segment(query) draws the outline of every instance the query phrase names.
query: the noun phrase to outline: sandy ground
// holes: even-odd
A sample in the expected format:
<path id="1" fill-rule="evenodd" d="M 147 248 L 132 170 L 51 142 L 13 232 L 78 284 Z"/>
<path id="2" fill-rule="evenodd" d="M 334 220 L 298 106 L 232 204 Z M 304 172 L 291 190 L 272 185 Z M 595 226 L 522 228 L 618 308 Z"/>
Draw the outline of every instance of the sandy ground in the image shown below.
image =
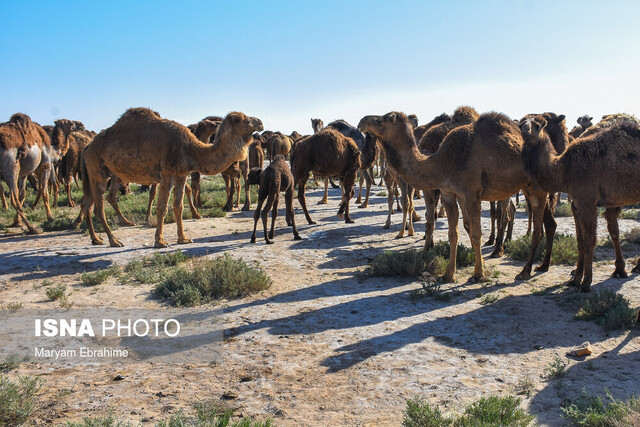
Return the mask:
<path id="1" fill-rule="evenodd" d="M 85 366 L 21 365 L 15 374 L 40 375 L 46 382 L 41 396 L 44 404 L 36 422 L 46 425 L 107 413 L 108 408 L 124 419 L 149 425 L 184 407 L 188 412 L 196 401 L 221 398 L 226 392 L 238 397 L 229 402 L 240 414 L 273 418 L 277 425 L 400 425 L 407 398 L 420 397 L 453 411 L 484 395 L 513 392 L 517 382 L 530 377 L 535 383 L 534 393 L 522 401 L 542 425 L 563 425 L 559 410 L 562 400 L 576 396 L 582 389 L 603 395 L 605 387 L 619 399 L 639 391 L 640 340 L 637 331 L 607 333 L 595 323 L 572 320 L 576 309 L 566 304 L 577 292 L 553 287 L 568 279 L 571 266 L 556 266 L 524 283 L 513 280 L 523 264 L 506 258 L 485 260 L 492 281 L 479 286 L 465 283 L 472 270 L 458 271 L 457 282 L 444 287 L 458 291 L 450 303 L 427 298 L 412 301 L 409 294 L 421 285 L 413 280 L 370 278 L 358 281 L 358 274 L 381 250 L 421 247 L 424 224 L 417 225 L 417 236 L 394 240 L 402 215 L 394 214 L 391 230 L 382 230 L 386 217 L 386 197 L 373 196 L 369 209 L 352 208 L 353 225 L 336 218 L 340 190 L 331 190 L 329 205 L 316 205 L 321 191 L 311 190 L 307 201 L 317 225 L 307 225 L 300 209 L 295 210 L 302 241 L 294 241 L 280 209 L 274 245 L 265 245 L 260 231 L 257 244 L 249 244 L 253 212 L 235 212 L 222 219 L 186 220 L 186 233 L 195 243 L 173 247 L 192 255 L 213 256 L 226 253 L 260 263 L 274 281 L 271 289 L 247 298 L 223 302 L 225 331 L 224 362 L 216 365 L 188 365 L 140 364 Z M 25 308 L 57 307 L 57 303 L 46 301 L 43 288 L 35 289 L 45 279 L 69 285 L 75 306 L 154 307 L 163 303 L 150 297 L 152 287 L 121 285 L 112 279 L 93 289 L 80 285 L 80 273 L 152 254 L 154 229 L 143 226 L 115 230 L 125 248 L 94 247 L 85 233 L 70 231 L 28 236 L 15 233 L 0 236 L 0 302 L 23 302 Z M 635 274 L 626 279 L 611 279 L 613 254 L 602 250 L 594 272 L 594 288 L 618 290 L 632 301 L 632 306 L 640 305 L 640 278 Z M 565 378 L 547 381 L 540 376 L 557 354 L 568 362 Z M 583 360 L 564 357 L 567 348 L 590 340 L 595 353 Z M 526 229 L 526 213 L 518 211 L 514 236 L 522 236 Z M 573 219 L 560 217 L 558 231 L 573 234 Z M 436 240 L 446 239 L 446 220 L 437 220 Z M 481 305 L 481 295 L 494 292 L 501 298 L 492 304 Z M 169 242 L 176 242 L 175 224 L 169 224 L 164 234 Z M 638 225 L 636 221 L 620 220 L 622 232 Z M 485 209 L 483 223 L 485 238 L 489 231 L 489 218 Z M 606 226 L 600 218 L 599 237 L 606 238 Z M 639 254 L 627 254 L 627 271 Z M 545 296 L 532 292 L 553 286 Z M 470 245 L 466 233 L 461 230 L 461 242 Z M 416 202 L 423 216 L 423 201 Z M 375 186 L 372 194 L 383 190 Z M 125 378 L 114 382 L 117 374 Z"/>

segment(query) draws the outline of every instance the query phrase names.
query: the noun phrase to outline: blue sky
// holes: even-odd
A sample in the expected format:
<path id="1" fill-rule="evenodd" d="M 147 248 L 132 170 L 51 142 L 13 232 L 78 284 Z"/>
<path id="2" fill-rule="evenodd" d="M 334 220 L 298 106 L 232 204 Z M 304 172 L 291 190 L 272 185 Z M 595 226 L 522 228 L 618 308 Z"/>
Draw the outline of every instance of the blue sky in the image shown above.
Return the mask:
<path id="1" fill-rule="evenodd" d="M 549 111 L 566 114 L 570 128 L 578 115 L 588 113 L 597 118 L 608 112 L 628 112 L 640 115 L 640 29 L 640 1 L 406 1 L 214 1 L 0 1 L 0 46 L 7 59 L 0 63 L 0 121 L 20 110 L 45 125 L 60 117 L 81 120 L 94 131 L 110 126 L 127 107 L 148 106 L 183 124 L 193 123 L 205 116 L 239 110 L 262 119 L 267 129 L 311 133 L 310 117 L 321 117 L 326 123 L 339 117 L 355 123 L 365 114 L 380 114 L 395 110 L 418 114 L 422 124 L 441 112 L 451 112 L 457 105 L 470 104 L 480 111 L 499 110 L 515 118 L 530 112 Z"/>

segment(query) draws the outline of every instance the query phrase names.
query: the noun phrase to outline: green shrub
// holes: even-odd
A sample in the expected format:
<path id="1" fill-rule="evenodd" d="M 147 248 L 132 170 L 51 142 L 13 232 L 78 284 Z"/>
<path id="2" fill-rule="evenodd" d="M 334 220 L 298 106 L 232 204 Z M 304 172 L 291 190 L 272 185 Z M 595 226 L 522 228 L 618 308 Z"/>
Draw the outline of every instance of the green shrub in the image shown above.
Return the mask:
<path id="1" fill-rule="evenodd" d="M 573 216 L 570 204 L 565 202 L 561 202 L 557 204 L 555 214 L 554 212 L 554 217 L 558 218 L 561 217 L 569 217 Z"/>
<path id="2" fill-rule="evenodd" d="M 487 398 L 481 398 L 469 404 L 461 415 L 448 417 L 444 416 L 439 408 L 419 400 L 408 400 L 404 415 L 402 427 L 443 427 L 447 426 L 462 427 L 488 427 L 495 426 L 526 427 L 533 421 L 534 417 L 518 407 L 522 399 L 511 396 L 491 396 Z"/>
<path id="3" fill-rule="evenodd" d="M 609 403 L 605 403 L 601 397 L 588 394 L 584 389 L 580 396 L 566 404 L 561 408 L 563 417 L 572 422 L 572 425 L 590 427 L 621 426 L 635 426 L 640 425 L 640 398 L 635 396 L 630 397 L 627 401 L 622 401 L 614 399 L 608 391 L 606 392 Z"/>
<path id="4" fill-rule="evenodd" d="M 111 413 L 106 417 L 84 417 L 82 422 L 68 422 L 64 425 L 67 427 L 129 427 L 133 424 L 124 421 L 116 419 Z"/>
<path id="5" fill-rule="evenodd" d="M 561 264 L 572 265 L 576 263 L 578 258 L 578 251 L 576 237 L 562 234 L 555 234 L 551 260 L 552 264 Z M 523 236 L 517 239 L 505 242 L 505 252 L 510 258 L 520 261 L 527 261 L 531 248 L 531 236 Z M 541 262 L 546 246 L 546 241 L 544 235 L 538 246 L 534 255 L 534 261 Z"/>
<path id="6" fill-rule="evenodd" d="M 120 272 L 119 266 L 114 264 L 110 267 L 105 269 L 98 270 L 93 272 L 86 272 L 82 273 L 81 278 L 82 283 L 87 286 L 93 286 L 98 285 L 102 283 L 112 276 L 117 277 Z"/>
<path id="7" fill-rule="evenodd" d="M 36 377 L 18 377 L 16 382 L 11 381 L 5 376 L 0 373 L 0 426 L 15 426 L 24 424 L 32 413 L 37 409 L 37 402 L 34 395 L 39 391 L 41 385 L 41 380 Z"/>
<path id="8" fill-rule="evenodd" d="M 640 210 L 638 209 L 623 209 L 620 215 L 620 218 L 625 219 L 640 220 Z"/>
<path id="9" fill-rule="evenodd" d="M 568 364 L 569 363 L 556 355 L 551 363 L 545 367 L 543 372 L 545 378 L 549 380 L 563 377 L 565 373 L 565 370 Z"/>
<path id="10" fill-rule="evenodd" d="M 66 292 L 66 285 L 60 284 L 54 287 L 50 287 L 46 289 L 46 296 L 51 300 L 56 300 L 60 299 L 64 297 Z"/>
<path id="11" fill-rule="evenodd" d="M 173 251 L 171 252 L 157 253 L 151 256 L 144 257 L 142 260 L 136 260 L 128 263 L 123 270 L 127 273 L 127 277 L 141 283 L 159 283 L 167 274 L 168 269 L 176 266 L 188 260 L 189 256 L 180 251 Z"/>
<path id="12" fill-rule="evenodd" d="M 168 299 L 178 306 L 193 306 L 221 298 L 238 298 L 268 288 L 272 282 L 262 268 L 248 265 L 243 259 L 235 259 L 227 254 L 212 259 L 204 258 L 193 261 L 189 269 L 182 267 L 172 270 L 160 285 L 156 289 L 157 293 L 161 298 Z"/>
<path id="13" fill-rule="evenodd" d="M 579 320 L 593 320 L 602 325 L 606 330 L 621 329 L 632 326 L 635 320 L 636 315 L 636 311 L 630 307 L 628 300 L 622 295 L 607 289 L 604 289 L 593 293 L 585 300 L 575 316 Z"/>
<path id="14" fill-rule="evenodd" d="M 196 413 L 196 417 L 189 417 L 180 411 L 172 415 L 168 420 L 157 423 L 155 427 L 273 427 L 274 425 L 271 419 L 267 419 L 260 421 L 255 421 L 248 417 L 244 417 L 236 421 L 231 421 L 235 410 L 223 406 L 216 402 L 204 402 L 195 404 Z"/>

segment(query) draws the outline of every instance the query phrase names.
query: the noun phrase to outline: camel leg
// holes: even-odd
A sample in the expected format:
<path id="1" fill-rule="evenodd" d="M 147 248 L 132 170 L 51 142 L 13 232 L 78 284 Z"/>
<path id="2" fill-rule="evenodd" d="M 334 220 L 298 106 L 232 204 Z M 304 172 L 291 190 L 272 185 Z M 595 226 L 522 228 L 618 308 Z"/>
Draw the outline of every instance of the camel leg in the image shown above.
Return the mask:
<path id="1" fill-rule="evenodd" d="M 157 193 L 157 184 L 154 184 L 150 186 L 148 205 L 148 206 L 146 214 L 146 221 L 148 225 L 152 225 L 151 222 L 151 213 L 152 205 Z"/>
<path id="2" fill-rule="evenodd" d="M 356 175 L 354 173 L 353 175 L 349 174 L 349 175 L 339 178 L 343 189 L 343 195 L 344 213 L 345 223 L 355 223 L 350 217 L 349 210 L 350 199 L 355 195 L 354 183 L 355 184 Z"/>
<path id="3" fill-rule="evenodd" d="M 336 184 L 335 183 L 332 178 L 333 177 L 329 177 L 329 182 L 334 189 L 339 188 L 340 186 Z"/>
<path id="4" fill-rule="evenodd" d="M 316 204 L 327 204 L 328 202 L 328 192 L 329 178 L 327 177 L 328 178 L 324 178 L 324 189 L 323 198 Z"/>
<path id="5" fill-rule="evenodd" d="M 579 287 L 581 281 L 584 274 L 584 242 L 582 230 L 582 227 L 580 223 L 581 219 L 577 212 L 575 204 L 571 201 L 571 208 L 574 219 L 575 226 L 576 232 L 576 237 L 578 244 L 578 258 L 577 262 L 576 267 L 571 273 L 571 279 L 563 284 L 566 286 L 571 287 Z"/>
<path id="6" fill-rule="evenodd" d="M 190 185 L 185 182 L 184 191 L 187 195 L 187 199 L 191 213 L 192 218 L 195 219 L 201 219 L 202 217 L 198 212 L 192 200 L 193 200 L 192 193 L 192 189 Z"/>
<path id="7" fill-rule="evenodd" d="M 227 200 L 225 205 L 223 209 L 224 211 L 229 212 L 233 210 L 233 197 L 235 190 L 235 180 L 228 176 L 222 175 L 225 182 L 226 193 L 227 195 Z"/>
<path id="8" fill-rule="evenodd" d="M 201 174 L 198 172 L 192 172 L 190 176 L 191 176 L 191 181 L 192 197 L 189 198 L 192 199 L 192 202 L 190 201 L 190 206 L 193 205 L 196 207 L 202 208 L 201 193 Z"/>
<path id="9" fill-rule="evenodd" d="M 554 217 L 552 212 L 548 204 L 545 206 L 543 220 L 546 243 L 545 256 L 542 263 L 537 267 L 536 266 L 535 271 L 544 272 L 548 271 L 550 265 L 553 246 L 555 234 L 557 228 L 557 224 Z"/>
<path id="10" fill-rule="evenodd" d="M 463 214 L 466 212 L 470 230 L 469 235 L 475 254 L 475 262 L 474 275 L 468 280 L 473 283 L 477 283 L 485 281 L 483 260 L 481 250 L 481 239 L 482 235 L 481 224 L 481 203 L 479 199 L 466 198 L 464 203 L 465 207 Z"/>
<path id="11" fill-rule="evenodd" d="M 495 246 L 493 251 L 489 257 L 498 258 L 502 256 L 504 252 L 504 237 L 506 230 L 508 224 L 510 220 L 509 199 L 507 199 L 497 202 L 496 208 L 498 228 L 495 242 Z"/>
<path id="12" fill-rule="evenodd" d="M 4 191 L 4 188 L 0 182 L 0 197 L 3 209 L 3 210 L 7 210 L 8 209 L 8 205 L 6 199 Z"/>
<path id="13" fill-rule="evenodd" d="M 639 258 L 637 263 L 635 267 L 632 270 L 632 272 L 636 273 L 640 273 L 640 258 Z"/>
<path id="14" fill-rule="evenodd" d="M 252 243 L 256 243 L 256 233 L 258 221 L 260 217 L 261 209 L 263 204 L 266 199 L 266 192 L 265 194 L 259 193 L 257 205 L 256 209 L 254 213 L 254 226 L 253 231 L 250 242 Z"/>
<path id="15" fill-rule="evenodd" d="M 581 217 L 580 226 L 581 224 L 584 255 L 584 276 L 581 285 L 581 292 L 585 293 L 590 292 L 590 288 L 592 280 L 592 271 L 593 255 L 596 243 L 597 215 L 597 205 L 593 202 L 580 202 L 576 203 L 577 214 Z"/>
<path id="16" fill-rule="evenodd" d="M 158 199 L 156 209 L 156 220 L 157 224 L 156 226 L 155 241 L 154 248 L 163 248 L 169 246 L 163 236 L 163 231 L 164 219 L 167 213 L 168 208 L 167 206 L 172 184 L 172 179 L 169 177 L 163 177 L 159 184 L 158 191 Z"/>
<path id="17" fill-rule="evenodd" d="M 249 211 L 251 206 L 250 187 L 248 183 L 247 184 L 248 178 L 248 159 L 247 162 L 241 162 L 240 165 L 243 177 L 245 193 L 245 200 L 244 204 L 242 208 L 243 211 Z"/>
<path id="18" fill-rule="evenodd" d="M 489 246 L 494 245 L 495 241 L 495 227 L 497 218 L 496 202 L 492 201 L 491 200 L 490 205 L 491 230 L 489 238 L 485 243 L 484 246 Z"/>
<path id="19" fill-rule="evenodd" d="M 41 198 L 41 193 L 40 195 L 39 188 L 38 179 L 33 172 L 26 177 L 27 180 L 32 186 L 36 192 L 36 198 L 33 205 L 32 204 L 32 209 L 35 209 L 38 205 Z M 21 201 L 24 205 L 24 199 L 26 195 L 26 183 L 23 185 L 19 184 Z"/>
<path id="20" fill-rule="evenodd" d="M 264 234 L 265 240 L 267 244 L 272 244 L 275 243 L 271 240 L 267 230 L 267 222 L 268 214 L 271 209 L 276 201 L 277 195 L 275 192 L 269 192 L 265 206 L 261 213 L 261 217 L 263 225 Z"/>
<path id="21" fill-rule="evenodd" d="M 239 208 L 240 194 L 241 189 L 240 186 L 240 179 L 238 178 L 234 178 L 234 185 L 235 191 L 236 201 L 234 204 L 234 208 Z"/>
<path id="22" fill-rule="evenodd" d="M 371 187 L 373 183 L 373 175 L 372 168 L 367 170 L 362 170 L 362 175 L 366 183 L 365 198 L 364 202 L 357 207 L 359 208 L 364 208 L 368 207 L 369 199 L 370 195 Z M 360 183 L 360 190 L 362 190 L 362 177 Z"/>
<path id="23" fill-rule="evenodd" d="M 270 239 L 274 239 L 275 229 L 275 224 L 278 211 L 279 193 L 279 189 L 277 190 L 272 210 L 272 216 L 271 227 L 269 233 L 269 237 Z"/>
<path id="24" fill-rule="evenodd" d="M 48 220 L 52 220 L 53 218 L 49 204 L 48 182 L 51 171 L 49 165 L 46 165 L 41 169 L 37 171 L 38 183 L 38 196 L 42 198 L 46 215 Z"/>
<path id="25" fill-rule="evenodd" d="M 447 282 L 454 282 L 456 269 L 458 238 L 459 240 L 458 223 L 459 212 L 455 194 L 442 192 L 441 195 L 442 203 L 447 213 L 448 229 L 448 237 L 450 245 L 450 258 L 445 273 L 441 278 L 442 281 Z"/>
<path id="26" fill-rule="evenodd" d="M 402 209 L 403 213 L 402 227 L 396 238 L 403 238 L 405 228 L 409 229 L 408 230 L 407 236 L 414 236 L 413 221 L 413 188 L 404 181 L 401 182 L 402 201 L 403 205 Z"/>
<path id="27" fill-rule="evenodd" d="M 20 196 L 19 184 L 17 178 L 18 172 L 17 163 L 12 165 L 11 170 L 7 172 L 4 176 L 10 191 L 9 202 L 16 212 L 16 215 L 14 223 L 18 222 L 20 224 L 24 223 L 30 234 L 39 234 L 41 231 L 32 225 L 28 220 L 23 210 L 23 205 Z M 26 184 L 26 180 L 22 182 Z"/>
<path id="28" fill-rule="evenodd" d="M 625 270 L 625 264 L 620 244 L 619 229 L 618 222 L 617 220 L 621 210 L 619 206 L 614 208 L 607 208 L 604 215 L 607 222 L 607 227 L 613 243 L 616 257 L 615 264 L 615 270 L 611 276 L 615 278 L 626 278 L 628 276 Z"/>
<path id="29" fill-rule="evenodd" d="M 391 216 L 394 212 L 393 206 L 394 202 L 395 182 L 388 180 L 384 182 L 386 183 L 387 191 L 388 215 L 384 227 L 383 225 L 383 229 L 389 229 L 391 224 Z"/>
<path id="30" fill-rule="evenodd" d="M 71 184 L 72 178 L 70 174 L 66 177 L 66 190 L 68 198 L 68 203 L 69 207 L 73 207 L 76 205 L 75 204 L 72 197 L 71 188 Z M 54 205 L 57 204 L 57 190 L 54 199 Z"/>
<path id="31" fill-rule="evenodd" d="M 132 221 L 128 220 L 123 214 L 120 209 L 117 202 L 117 194 L 120 188 L 121 180 L 116 177 L 112 177 L 111 182 L 107 196 L 107 200 L 113 208 L 115 212 L 118 217 L 120 224 L 124 226 L 131 226 L 135 225 Z M 96 206 L 96 216 L 97 214 L 97 200 L 95 200 Z"/>
<path id="32" fill-rule="evenodd" d="M 527 229 L 526 236 L 530 236 L 531 234 L 533 216 L 532 215 L 532 207 L 528 197 L 527 198 L 525 193 L 525 198 L 527 211 L 528 217 L 528 225 Z"/>
<path id="33" fill-rule="evenodd" d="M 289 187 L 285 193 L 285 203 L 287 215 L 291 221 L 287 221 L 291 224 L 294 237 L 294 240 L 302 240 L 302 238 L 300 237 L 295 224 L 294 210 L 293 205 L 294 191 L 293 186 L 289 186 Z"/>
<path id="34" fill-rule="evenodd" d="M 308 224 L 316 224 L 311 218 L 308 212 L 306 204 L 305 189 L 307 178 L 303 177 L 298 183 L 298 191 L 297 198 L 303 209 L 304 214 Z"/>
<path id="35" fill-rule="evenodd" d="M 434 245 L 433 233 L 435 229 L 436 217 L 436 192 L 432 190 L 423 190 L 424 196 L 424 200 L 426 212 L 425 237 L 425 250 L 431 249 Z"/>
<path id="36" fill-rule="evenodd" d="M 525 196 L 530 203 L 532 211 L 533 232 L 531 242 L 531 247 L 529 256 L 527 262 L 520 273 L 516 277 L 517 280 L 528 280 L 531 276 L 531 272 L 534 256 L 543 234 L 543 222 L 545 206 L 547 205 L 547 195 L 542 193 L 530 194 L 525 194 Z"/>
<path id="37" fill-rule="evenodd" d="M 173 209 L 174 217 L 176 222 L 177 230 L 178 244 L 184 244 L 193 243 L 193 241 L 185 236 L 183 226 L 183 221 L 182 217 L 183 209 L 183 202 L 186 180 L 186 176 L 182 177 L 175 178 L 174 193 L 174 202 Z"/>
<path id="38" fill-rule="evenodd" d="M 106 181 L 102 180 L 98 181 L 97 179 L 91 177 L 90 176 L 93 200 L 95 205 L 95 214 L 107 234 L 111 247 L 123 247 L 122 243 L 116 239 L 107 223 L 104 211 L 104 200 L 103 196 L 107 185 Z M 109 191 L 111 193 L 113 189 L 117 192 L 119 188 L 119 180 L 112 179 L 111 185 Z M 94 237 L 92 235 L 92 243 L 97 244 L 101 244 L 101 240 L 94 241 Z M 89 214 L 86 218 L 90 218 Z"/>
<path id="39" fill-rule="evenodd" d="M 512 239 L 513 230 L 515 221 L 516 207 L 514 203 L 510 200 L 509 203 L 509 211 L 510 213 L 509 218 L 509 222 L 505 239 L 505 243 L 507 241 L 511 241 Z"/>
<path id="40" fill-rule="evenodd" d="M 363 171 L 361 169 L 357 171 L 357 172 L 359 183 L 359 189 L 357 197 L 355 203 L 358 204 L 362 203 L 361 196 L 363 187 L 364 177 Z"/>

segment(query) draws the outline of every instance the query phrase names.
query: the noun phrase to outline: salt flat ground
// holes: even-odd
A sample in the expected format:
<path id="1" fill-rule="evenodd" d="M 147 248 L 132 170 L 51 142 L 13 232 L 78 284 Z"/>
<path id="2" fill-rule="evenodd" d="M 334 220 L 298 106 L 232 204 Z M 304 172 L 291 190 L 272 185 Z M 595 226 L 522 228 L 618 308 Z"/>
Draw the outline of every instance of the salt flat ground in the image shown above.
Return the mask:
<path id="1" fill-rule="evenodd" d="M 536 383 L 532 396 L 524 397 L 523 406 L 535 414 L 541 425 L 562 425 L 560 406 L 564 399 L 575 397 L 582 389 L 601 395 L 606 388 L 619 399 L 639 391 L 640 340 L 637 332 L 607 332 L 594 323 L 573 320 L 576 308 L 569 303 L 577 291 L 555 287 L 568 279 L 571 266 L 552 266 L 550 271 L 523 282 L 513 280 L 523 264 L 506 258 L 485 260 L 492 281 L 484 284 L 466 284 L 471 268 L 458 271 L 457 282 L 443 287 L 458 291 L 449 303 L 427 298 L 412 301 L 410 293 L 421 285 L 412 279 L 378 278 L 359 280 L 358 273 L 381 251 L 421 247 L 424 224 L 417 225 L 417 236 L 394 240 L 402 215 L 394 214 L 391 230 L 382 230 L 386 217 L 386 197 L 374 195 L 368 209 L 352 208 L 353 225 L 336 218 L 340 190 L 331 190 L 329 205 L 316 205 L 321 190 L 310 190 L 307 201 L 317 225 L 307 225 L 300 209 L 295 210 L 302 241 L 294 241 L 280 209 L 274 245 L 265 245 L 260 231 L 257 244 L 248 243 L 253 225 L 252 212 L 234 212 L 223 218 L 185 221 L 187 234 L 195 243 L 172 246 L 191 255 L 215 256 L 225 253 L 260 263 L 273 280 L 271 289 L 243 299 L 223 301 L 225 330 L 224 362 L 216 365 L 125 364 L 89 366 L 22 364 L 14 375 L 39 375 L 46 381 L 40 397 L 45 406 L 37 416 L 42 425 L 106 414 L 110 408 L 120 418 L 149 425 L 184 407 L 188 412 L 194 402 L 219 398 L 224 394 L 238 396 L 229 402 L 240 414 L 273 418 L 277 425 L 400 425 L 407 398 L 420 397 L 453 411 L 482 396 L 513 392 L 517 383 L 528 377 Z M 116 229 L 124 248 L 94 247 L 86 234 L 76 231 L 52 232 L 33 237 L 14 233 L 0 236 L 0 302 L 22 302 L 25 308 L 58 307 L 44 296 L 43 280 L 67 284 L 75 307 L 162 307 L 166 304 L 152 297 L 152 287 L 123 285 L 112 279 L 96 287 L 82 287 L 79 274 L 152 254 L 154 230 L 146 225 Z M 594 290 L 606 288 L 624 293 L 634 307 L 640 305 L 640 280 L 636 273 L 625 279 L 611 279 L 613 251 L 600 250 L 594 272 Z M 557 355 L 569 362 L 565 378 L 547 381 L 540 376 Z M 585 359 L 565 358 L 567 348 L 590 340 L 595 354 Z M 519 237 L 526 231 L 526 212 L 518 211 L 514 236 Z M 573 218 L 558 218 L 558 232 L 574 234 Z M 435 240 L 447 239 L 446 219 L 438 219 Z M 481 305 L 481 295 L 494 292 L 500 298 L 492 304 Z M 176 242 L 175 224 L 166 226 L 165 236 L 169 242 Z M 637 221 L 620 220 L 622 232 L 637 226 Z M 483 237 L 489 235 L 489 217 L 484 210 Z M 599 238 L 607 237 L 605 222 L 599 219 Z M 461 229 L 461 242 L 469 246 L 467 234 Z M 635 261 L 639 253 L 624 254 Z M 422 200 L 416 203 L 424 217 Z M 551 288 L 546 294 L 533 292 Z M 375 186 L 372 195 L 383 189 Z M 125 378 L 114 382 L 117 374 Z"/>

